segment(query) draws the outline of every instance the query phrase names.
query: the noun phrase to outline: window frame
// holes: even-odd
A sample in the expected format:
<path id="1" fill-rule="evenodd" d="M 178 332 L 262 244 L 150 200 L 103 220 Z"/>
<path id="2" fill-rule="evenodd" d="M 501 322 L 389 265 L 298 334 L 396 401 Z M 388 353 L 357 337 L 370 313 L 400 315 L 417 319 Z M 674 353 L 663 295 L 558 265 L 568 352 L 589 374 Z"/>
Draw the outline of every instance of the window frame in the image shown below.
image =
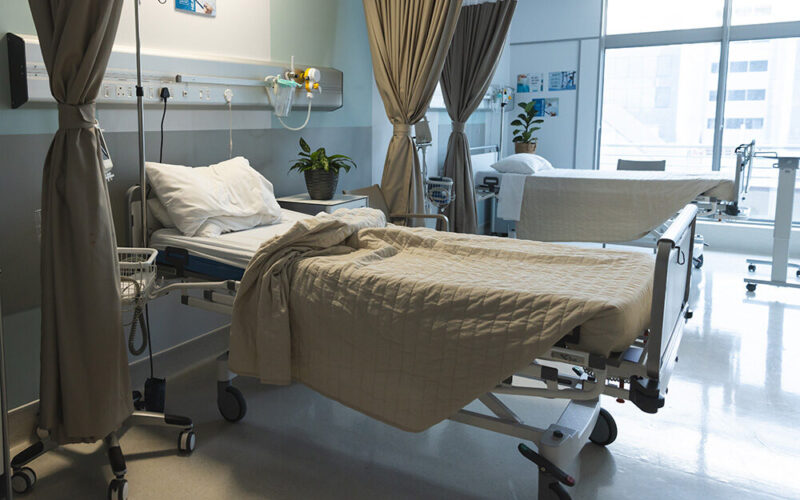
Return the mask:
<path id="1" fill-rule="evenodd" d="M 720 43 L 720 55 L 716 64 L 718 81 L 716 90 L 714 136 L 712 154 L 712 171 L 720 171 L 722 157 L 728 75 L 731 71 L 729 56 L 731 42 L 800 38 L 800 20 L 739 25 L 733 25 L 731 21 L 734 0 L 724 0 L 722 26 L 714 27 L 622 34 L 607 34 L 608 0 L 602 0 L 602 4 L 598 62 L 596 130 L 593 169 L 600 169 L 604 90 L 605 56 L 607 49 L 636 48 L 643 47 L 705 43 Z M 761 61 L 746 61 L 747 71 L 752 71 L 752 63 Z M 770 71 L 768 67 L 756 71 Z M 754 222 L 763 224 L 768 221 Z M 741 125 L 746 128 L 746 121 Z"/>

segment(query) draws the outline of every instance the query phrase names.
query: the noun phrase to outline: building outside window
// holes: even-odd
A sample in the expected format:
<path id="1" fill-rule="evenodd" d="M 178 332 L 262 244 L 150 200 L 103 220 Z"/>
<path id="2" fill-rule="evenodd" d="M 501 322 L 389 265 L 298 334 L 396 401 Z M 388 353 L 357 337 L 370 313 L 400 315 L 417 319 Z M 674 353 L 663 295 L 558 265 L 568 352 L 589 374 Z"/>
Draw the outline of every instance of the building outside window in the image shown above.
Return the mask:
<path id="1" fill-rule="evenodd" d="M 692 2 L 693 20 L 678 15 L 680 2 L 643 2 L 635 0 L 607 0 L 607 24 L 602 91 L 602 115 L 598 169 L 614 170 L 618 159 L 666 160 L 668 171 L 685 172 L 720 171 L 731 174 L 735 164 L 734 147 L 755 140 L 760 151 L 772 150 L 800 155 L 800 0 L 710 0 L 697 10 L 697 2 Z M 770 161 L 758 160 L 754 168 L 748 204 L 752 211 L 751 219 L 767 221 L 773 218 L 777 174 Z M 722 30 L 708 30 L 713 27 L 725 28 L 723 14 L 726 1 L 731 2 L 727 71 L 719 75 L 722 50 Z M 670 36 L 670 30 L 686 30 L 697 43 L 673 44 L 673 40 L 687 38 Z M 795 208 L 795 221 L 800 222 L 800 184 L 799 180 Z M 726 79 L 726 90 L 718 104 L 720 76 Z M 717 123 L 724 125 L 721 134 L 715 132 Z M 719 103 L 724 114 L 717 117 Z M 772 23 L 783 23 L 778 31 Z"/>

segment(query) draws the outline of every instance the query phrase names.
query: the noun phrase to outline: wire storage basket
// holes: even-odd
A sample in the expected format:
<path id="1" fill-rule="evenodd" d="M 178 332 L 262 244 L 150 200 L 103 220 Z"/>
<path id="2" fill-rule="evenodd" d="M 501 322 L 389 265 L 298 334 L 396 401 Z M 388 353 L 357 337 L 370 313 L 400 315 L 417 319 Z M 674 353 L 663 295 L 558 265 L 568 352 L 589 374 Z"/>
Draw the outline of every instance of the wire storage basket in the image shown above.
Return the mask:
<path id="1" fill-rule="evenodd" d="M 156 281 L 156 258 L 158 251 L 150 248 L 130 248 L 121 247 L 117 248 L 120 274 L 120 285 L 121 299 L 124 304 L 143 301 Z"/>

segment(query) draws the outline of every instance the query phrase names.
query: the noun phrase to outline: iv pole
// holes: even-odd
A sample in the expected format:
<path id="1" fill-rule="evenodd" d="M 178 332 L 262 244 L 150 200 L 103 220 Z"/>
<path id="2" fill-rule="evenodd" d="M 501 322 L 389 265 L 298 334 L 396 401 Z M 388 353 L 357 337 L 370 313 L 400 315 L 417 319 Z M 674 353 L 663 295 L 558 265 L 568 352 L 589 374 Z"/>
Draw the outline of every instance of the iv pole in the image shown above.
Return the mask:
<path id="1" fill-rule="evenodd" d="M 143 120 L 143 100 L 144 94 L 142 84 L 141 59 L 140 25 L 139 14 L 139 8 L 140 0 L 134 0 L 135 20 L 136 69 L 137 77 L 136 95 L 137 99 L 138 135 L 139 184 L 141 197 L 140 211 L 142 233 L 141 237 L 142 247 L 146 248 L 148 244 L 147 223 L 147 207 L 146 200 L 147 196 L 146 183 L 145 156 L 145 144 Z"/>

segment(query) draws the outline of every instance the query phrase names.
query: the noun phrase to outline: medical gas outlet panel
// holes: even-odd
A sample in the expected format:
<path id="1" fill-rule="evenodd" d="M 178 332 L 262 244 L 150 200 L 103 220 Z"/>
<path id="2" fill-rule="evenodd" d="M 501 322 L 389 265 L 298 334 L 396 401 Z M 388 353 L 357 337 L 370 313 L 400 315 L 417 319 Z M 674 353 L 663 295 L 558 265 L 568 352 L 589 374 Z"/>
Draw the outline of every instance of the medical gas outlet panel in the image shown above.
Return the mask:
<path id="1" fill-rule="evenodd" d="M 164 102 L 160 97 L 162 87 L 169 88 L 169 106 L 228 106 L 224 93 L 227 88 L 233 91 L 232 106 L 237 107 L 272 109 L 265 89 L 264 78 L 269 75 L 285 72 L 289 66 L 284 64 L 229 60 L 201 59 L 153 54 L 142 54 L 142 85 L 145 105 L 157 105 Z M 13 109 L 28 103 L 53 103 L 48 77 L 38 40 L 35 36 L 7 33 L 11 102 Z M 116 47 L 112 52 L 97 98 L 97 104 L 136 106 L 136 94 L 135 53 L 131 50 Z M 330 111 L 340 108 L 343 103 L 343 73 L 336 69 L 316 66 L 321 74 L 320 92 L 316 92 L 311 103 L 312 111 Z M 291 109 L 306 110 L 308 103 L 305 90 L 298 89 Z M 297 63 L 298 68 L 308 67 Z"/>

